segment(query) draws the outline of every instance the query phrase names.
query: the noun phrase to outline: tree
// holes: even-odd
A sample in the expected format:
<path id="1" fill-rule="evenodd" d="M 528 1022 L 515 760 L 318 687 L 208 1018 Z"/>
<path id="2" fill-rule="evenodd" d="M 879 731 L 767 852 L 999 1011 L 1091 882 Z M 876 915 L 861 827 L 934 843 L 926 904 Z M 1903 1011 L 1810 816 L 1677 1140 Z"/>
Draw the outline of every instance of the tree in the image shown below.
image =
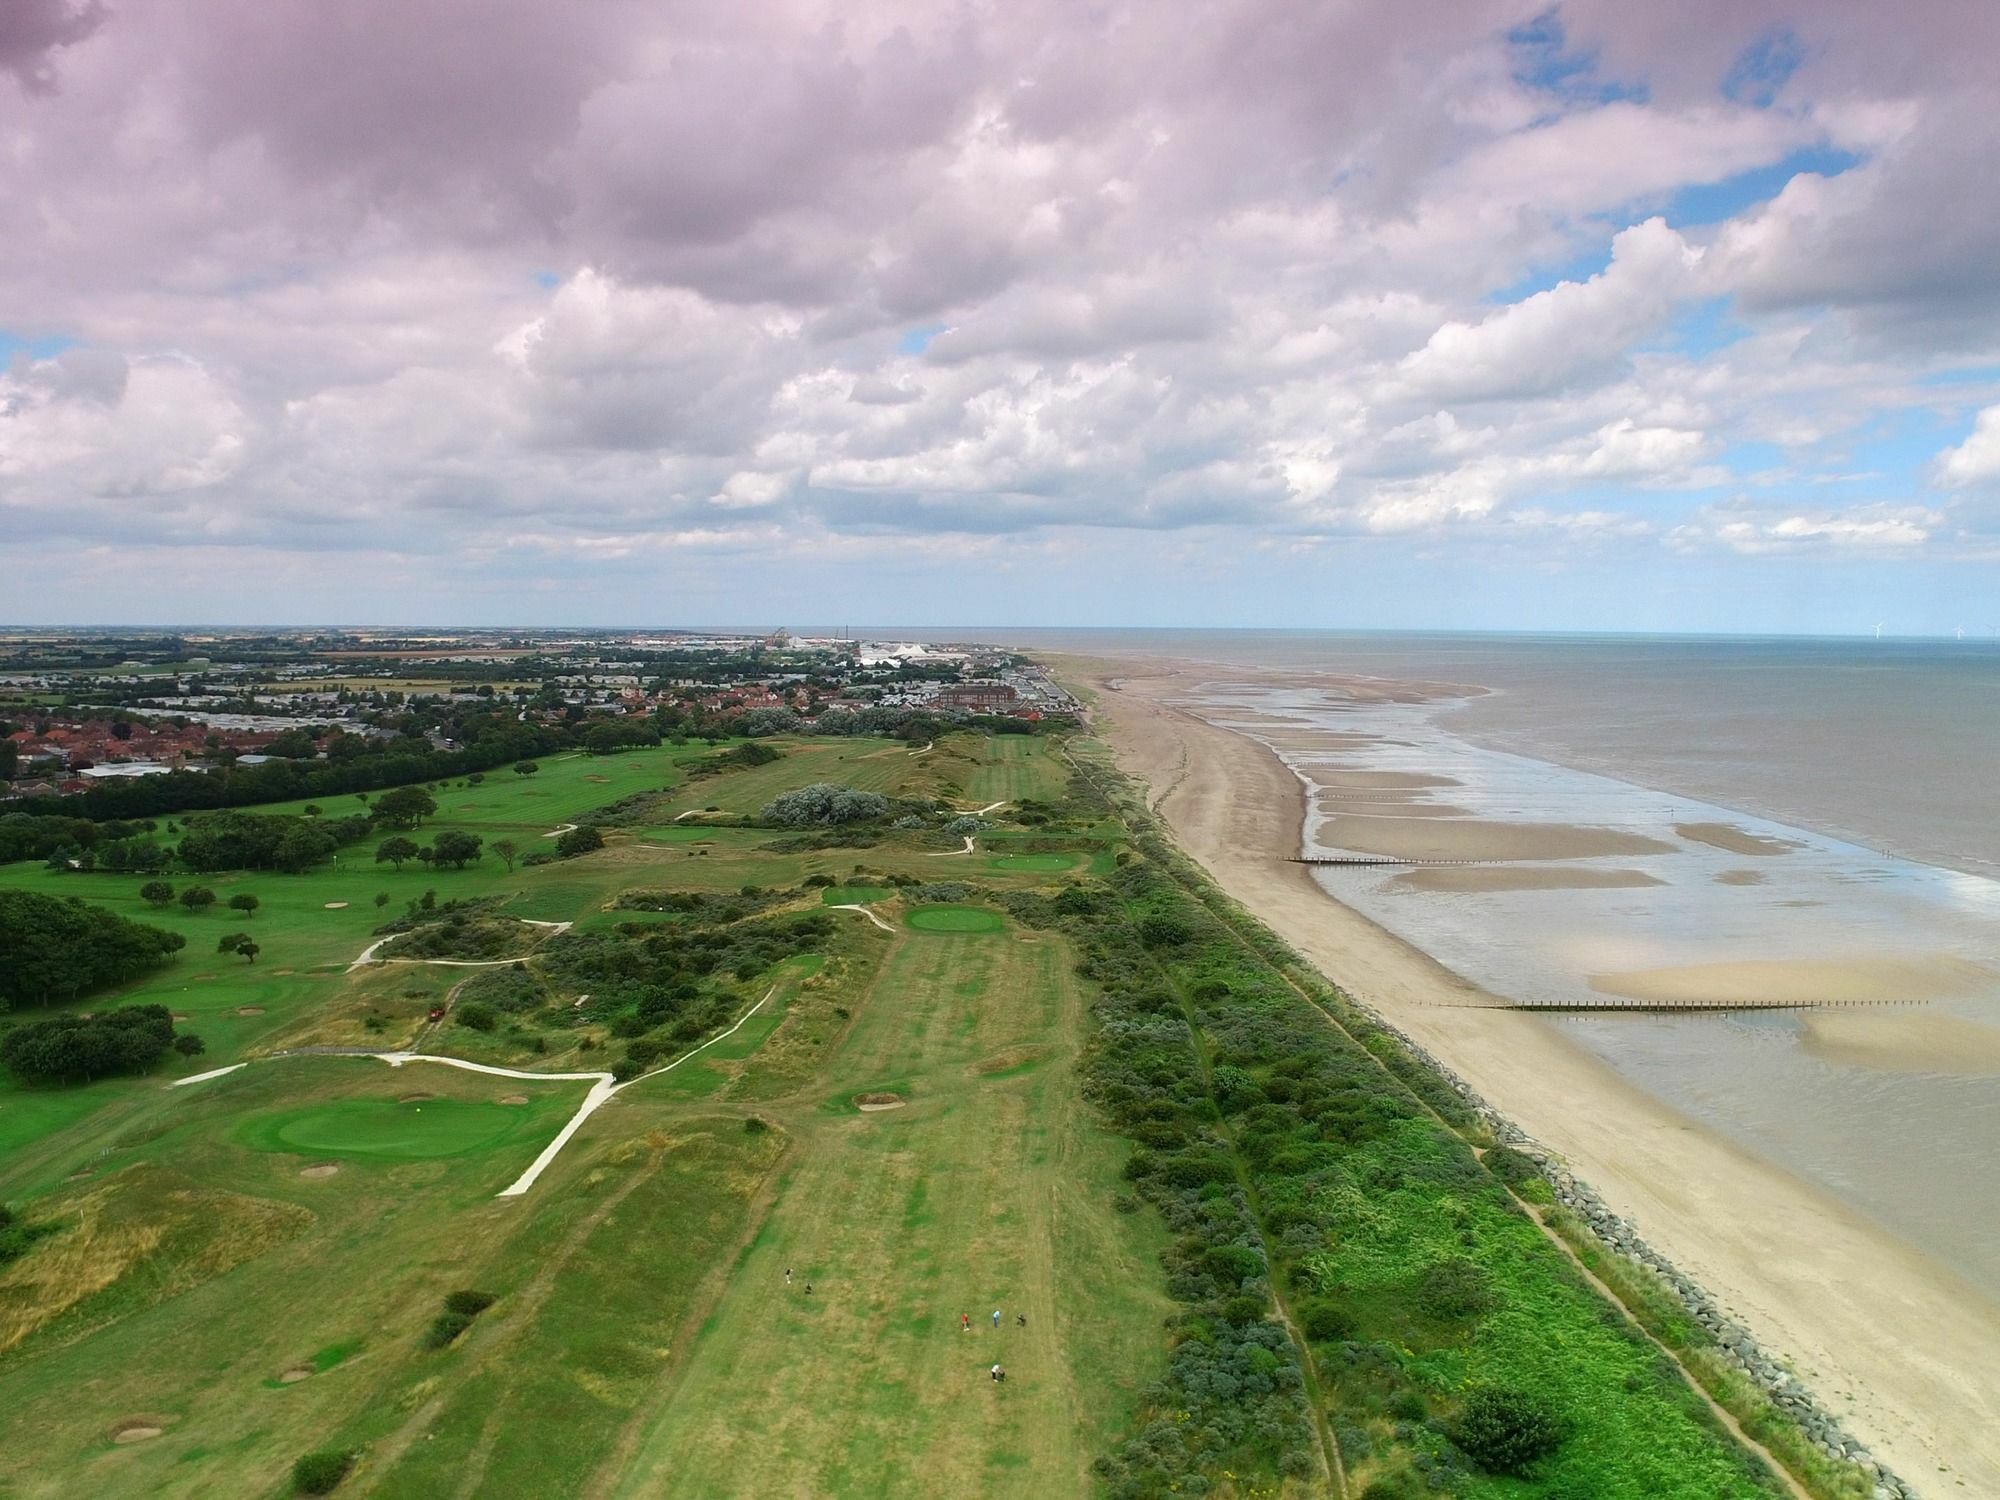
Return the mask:
<path id="1" fill-rule="evenodd" d="M 17 772 L 19 759 L 19 748 L 17 743 L 10 738 L 0 738 L 0 781 L 11 780 Z"/>
<path id="2" fill-rule="evenodd" d="M 287 831 L 279 840 L 273 853 L 273 863 L 278 869 L 287 873 L 302 873 L 333 854 L 338 846 L 333 834 L 303 822 Z"/>
<path id="3" fill-rule="evenodd" d="M 503 838 L 494 841 L 490 846 L 493 853 L 504 861 L 508 872 L 512 873 L 519 851 L 518 844 L 513 839 Z"/>
<path id="4" fill-rule="evenodd" d="M 556 842 L 556 852 L 559 858 L 567 858 L 604 848 L 604 840 L 600 830 L 595 824 L 583 824 L 560 835 Z"/>
<path id="5" fill-rule="evenodd" d="M 374 899 L 374 905 L 379 909 L 387 906 L 391 899 L 389 893 L 385 892 L 378 892 Z"/>
<path id="6" fill-rule="evenodd" d="M 456 869 L 463 869 L 466 864 L 480 859 L 483 839 L 477 835 L 448 830 L 438 833 L 433 841 L 431 853 L 436 866 L 449 865 Z"/>
<path id="7" fill-rule="evenodd" d="M 391 827 L 413 829 L 419 826 L 425 818 L 434 814 L 437 810 L 435 801 L 426 790 L 417 786 L 401 786 L 385 793 L 376 799 L 373 809 L 377 821 Z"/>
<path id="8" fill-rule="evenodd" d="M 536 761 L 529 759 L 516 762 L 512 769 L 517 775 L 525 777 L 533 774 L 540 769 L 539 765 Z"/>
<path id="9" fill-rule="evenodd" d="M 153 880 L 142 885 L 139 891 L 140 896 L 149 903 L 157 907 L 163 907 L 174 899 L 175 891 L 173 885 L 161 880 Z"/>
<path id="10" fill-rule="evenodd" d="M 27 891 L 0 890 L 0 1011 L 19 1004 L 38 1004 L 74 997 L 109 984 L 127 981 L 162 963 L 186 945 L 183 935 L 127 919 L 103 907 Z"/>
<path id="11" fill-rule="evenodd" d="M 205 1052 L 205 1042 L 197 1035 L 190 1032 L 176 1035 L 172 1044 L 174 1051 L 183 1056 L 191 1058 L 201 1055 Z"/>
<path id="12" fill-rule="evenodd" d="M 760 814 L 761 821 L 788 826 L 833 825 L 881 818 L 888 810 L 888 802 L 881 795 L 831 783 L 814 783 L 783 794 L 765 806 Z"/>
<path id="13" fill-rule="evenodd" d="M 199 886 L 191 886 L 182 890 L 178 899 L 183 906 L 191 913 L 198 912 L 214 904 L 217 898 L 213 890 Z"/>
<path id="14" fill-rule="evenodd" d="M 253 894 L 245 892 L 237 894 L 228 899 L 227 906 L 231 909 L 243 913 L 246 918 L 252 918 L 261 904 L 259 898 Z"/>
<path id="15" fill-rule="evenodd" d="M 413 840 L 402 836 L 396 836 L 383 841 L 378 847 L 375 854 L 375 862 L 391 862 L 399 871 L 405 861 L 418 855 L 419 847 Z"/>

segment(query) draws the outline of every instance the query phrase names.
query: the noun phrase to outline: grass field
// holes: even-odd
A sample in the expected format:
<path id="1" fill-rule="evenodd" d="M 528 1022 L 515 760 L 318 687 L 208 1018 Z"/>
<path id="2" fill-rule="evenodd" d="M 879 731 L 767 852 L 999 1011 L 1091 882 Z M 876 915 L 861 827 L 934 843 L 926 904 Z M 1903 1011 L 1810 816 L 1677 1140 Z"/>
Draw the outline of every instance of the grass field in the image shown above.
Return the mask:
<path id="1" fill-rule="evenodd" d="M 642 826 L 618 829 L 602 853 L 510 873 L 490 858 L 461 873 L 388 869 L 357 845 L 318 873 L 203 878 L 221 897 L 251 889 L 263 903 L 254 918 L 148 907 L 134 878 L 0 867 L 0 883 L 81 895 L 189 936 L 181 959 L 115 999 L 168 1003 L 210 1050 L 151 1077 L 54 1092 L 0 1085 L 0 1195 L 72 1226 L 0 1277 L 0 1486 L 8 1496 L 269 1494 L 298 1452 L 336 1444 L 363 1451 L 351 1488 L 377 1494 L 900 1492 L 1077 1492 L 1092 1458 L 1116 1438 L 1162 1355 L 1157 1224 L 1110 1209 L 1124 1148 L 1090 1122 L 1075 1080 L 1084 1002 L 1062 946 L 977 905 L 921 906 L 893 934 L 842 913 L 827 953 L 782 965 L 768 1005 L 724 1042 L 600 1111 L 526 1199 L 495 1200 L 575 1107 L 586 1087 L 329 1057 L 263 1062 L 182 1091 L 163 1082 L 301 1041 L 400 1046 L 403 1033 L 364 1033 L 359 1017 L 391 1015 L 412 1034 L 468 972 L 409 964 L 347 969 L 380 922 L 418 894 L 500 897 L 506 914 L 609 930 L 622 890 L 786 887 L 817 873 L 843 882 L 809 899 L 899 906 L 888 878 L 960 878 L 924 841 L 791 854 L 762 851 L 770 832 L 672 823 L 690 805 L 752 813 L 782 789 L 820 780 L 963 802 L 990 745 L 963 738 L 928 755 L 883 741 L 804 741 L 775 764 L 684 782 L 678 765 L 709 747 L 547 759 L 538 775 L 443 785 L 430 823 L 523 843 L 621 797 L 669 788 Z M 419 1338 L 445 1291 L 474 1285 L 500 1298 L 449 1350 L 425 1351 Z M 1027 856 L 964 866 L 997 888 L 1033 888 L 1076 859 Z M 513 1062 L 497 1039 L 443 1027 L 430 1043 L 475 1059 Z M 263 946 L 256 966 L 212 954 L 215 936 L 246 926 Z M 779 1400 L 770 1423 L 741 1425 L 741 1402 Z M 1033 784 L 1011 742 L 993 763 Z M 534 1060 L 537 1068 L 593 1066 L 580 1054 Z M 985 1378 L 995 1356 L 1010 1368 L 1004 1389 Z M 975 1335 L 955 1331 L 960 1311 L 986 1320 Z M 91 1290 L 58 1307 L 61 1278 Z"/>

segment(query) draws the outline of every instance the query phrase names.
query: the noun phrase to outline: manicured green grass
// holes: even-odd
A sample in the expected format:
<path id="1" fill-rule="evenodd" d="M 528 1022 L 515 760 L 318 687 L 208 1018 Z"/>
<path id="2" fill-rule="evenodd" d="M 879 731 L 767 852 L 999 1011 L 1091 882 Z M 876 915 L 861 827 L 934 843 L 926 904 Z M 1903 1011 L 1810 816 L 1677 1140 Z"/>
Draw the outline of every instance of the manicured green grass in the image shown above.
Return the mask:
<path id="1" fill-rule="evenodd" d="M 524 1136 L 534 1136 L 548 1111 L 516 1106 L 433 1097 L 421 1101 L 349 1100 L 248 1117 L 239 1128 L 237 1138 L 255 1149 L 309 1155 L 411 1161 L 457 1156 L 497 1148 Z"/>
<path id="2" fill-rule="evenodd" d="M 1004 926 L 1004 919 L 998 914 L 981 908 L 942 904 L 917 906 L 909 911 L 905 919 L 908 926 L 925 933 L 956 934 L 1000 932 Z"/>
<path id="3" fill-rule="evenodd" d="M 822 891 L 823 903 L 829 905 L 869 904 L 888 899 L 892 892 L 888 888 L 854 885 L 827 888 Z"/>
<path id="4" fill-rule="evenodd" d="M 1047 873 L 1066 871 L 1074 868 L 1080 862 L 1082 855 L 1052 852 L 1048 853 L 1009 854 L 992 856 L 988 861 L 989 868 L 996 870 Z"/>

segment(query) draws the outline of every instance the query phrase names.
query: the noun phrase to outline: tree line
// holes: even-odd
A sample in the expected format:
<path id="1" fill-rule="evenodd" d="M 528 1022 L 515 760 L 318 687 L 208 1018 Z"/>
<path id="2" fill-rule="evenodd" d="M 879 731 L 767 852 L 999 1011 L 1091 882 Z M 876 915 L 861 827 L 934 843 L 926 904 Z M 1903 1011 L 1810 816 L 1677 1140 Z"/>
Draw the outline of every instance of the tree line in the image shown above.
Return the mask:
<path id="1" fill-rule="evenodd" d="M 89 905 L 78 899 L 47 896 L 37 892 L 0 890 L 0 1009 L 70 999 L 112 984 L 125 982 L 163 964 L 185 945 L 182 935 L 127 919 L 105 908 Z"/>
<path id="2" fill-rule="evenodd" d="M 64 1015 L 16 1026 L 0 1036 L 0 1061 L 22 1081 L 33 1083 L 87 1083 L 98 1078 L 150 1071 L 170 1050 L 191 1058 L 206 1050 L 200 1038 L 191 1033 L 176 1034 L 171 1013 L 159 1004 L 125 1007 L 92 1015 Z"/>

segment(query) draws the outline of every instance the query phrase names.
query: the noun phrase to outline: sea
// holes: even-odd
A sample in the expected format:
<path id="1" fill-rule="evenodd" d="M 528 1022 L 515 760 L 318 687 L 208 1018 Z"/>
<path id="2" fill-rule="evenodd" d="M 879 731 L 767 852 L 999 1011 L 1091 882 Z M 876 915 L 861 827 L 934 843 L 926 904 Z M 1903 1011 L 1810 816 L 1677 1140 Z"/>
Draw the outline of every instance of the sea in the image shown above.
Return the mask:
<path id="1" fill-rule="evenodd" d="M 1504 1001 L 1553 1007 L 1544 1018 L 1667 1104 L 1835 1196 L 2000 1298 L 2000 797 L 2000 641 L 1246 631 L 996 630 L 921 633 L 1081 654 L 1171 658 L 1216 665 L 1213 688 L 1192 694 L 1202 715 L 1272 745 L 1314 790 L 1300 848 L 1337 854 L 1354 810 L 1412 828 L 1408 815 L 1597 830 L 1621 850 L 1534 864 L 1593 870 L 1618 883 L 1590 889 L 1424 889 L 1395 867 L 1317 867 L 1326 890 Z M 1699 998 L 1838 1000 L 1836 1008 L 1663 1012 L 1609 1008 L 1632 983 Z M 1930 1046 L 1876 1051 L 1818 1023 L 1860 1013 L 1935 1026 Z M 1310 672 L 1431 686 L 1425 694 L 1358 698 L 1305 682 Z M 1356 782 L 1438 787 L 1392 795 L 1416 807 L 1356 805 Z"/>

